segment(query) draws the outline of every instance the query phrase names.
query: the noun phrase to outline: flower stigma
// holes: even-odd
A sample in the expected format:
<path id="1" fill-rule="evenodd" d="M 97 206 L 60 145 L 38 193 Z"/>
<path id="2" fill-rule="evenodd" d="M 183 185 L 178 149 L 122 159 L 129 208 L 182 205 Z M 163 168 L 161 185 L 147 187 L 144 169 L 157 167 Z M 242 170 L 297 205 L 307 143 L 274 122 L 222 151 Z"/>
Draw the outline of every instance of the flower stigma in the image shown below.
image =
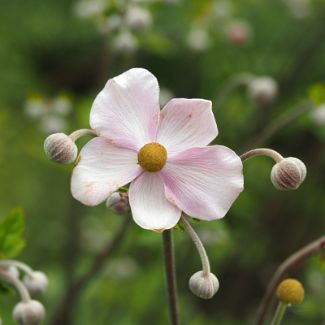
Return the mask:
<path id="1" fill-rule="evenodd" d="M 161 170 L 165 165 L 167 160 L 167 151 L 164 146 L 158 143 L 154 142 L 146 144 L 142 147 L 138 153 L 138 162 L 141 167 L 145 170 L 149 172 L 157 172 Z"/>

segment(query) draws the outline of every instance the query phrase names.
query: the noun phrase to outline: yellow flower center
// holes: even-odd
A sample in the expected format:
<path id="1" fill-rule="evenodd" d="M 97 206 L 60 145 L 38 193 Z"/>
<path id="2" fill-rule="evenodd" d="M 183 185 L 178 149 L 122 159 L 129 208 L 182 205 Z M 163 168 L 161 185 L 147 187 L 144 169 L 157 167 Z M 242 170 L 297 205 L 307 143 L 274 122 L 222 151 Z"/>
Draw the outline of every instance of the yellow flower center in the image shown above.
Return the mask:
<path id="1" fill-rule="evenodd" d="M 287 304 L 299 304 L 303 301 L 304 297 L 304 289 L 301 283 L 298 281 L 294 279 L 285 279 L 278 285 L 276 294 L 279 300 Z"/>
<path id="2" fill-rule="evenodd" d="M 155 172 L 159 171 L 163 168 L 166 163 L 167 159 L 167 152 L 165 148 L 165 147 L 158 143 L 153 142 L 147 144 L 142 147 L 138 153 L 138 162 L 141 167 L 145 170 L 149 172 Z"/>

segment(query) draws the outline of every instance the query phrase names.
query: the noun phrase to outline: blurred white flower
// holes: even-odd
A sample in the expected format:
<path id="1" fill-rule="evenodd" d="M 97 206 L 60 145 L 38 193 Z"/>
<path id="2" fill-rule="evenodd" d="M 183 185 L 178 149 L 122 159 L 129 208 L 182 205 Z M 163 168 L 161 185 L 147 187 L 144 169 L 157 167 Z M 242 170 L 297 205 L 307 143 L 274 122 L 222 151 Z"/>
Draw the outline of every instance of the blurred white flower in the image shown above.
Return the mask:
<path id="1" fill-rule="evenodd" d="M 150 26 L 152 22 L 152 16 L 149 10 L 146 9 L 139 6 L 135 6 L 131 5 L 132 6 L 128 6 L 127 11 L 125 17 L 126 25 L 130 27 L 131 29 L 136 30 L 141 30 L 146 28 Z"/>
<path id="2" fill-rule="evenodd" d="M 67 129 L 67 122 L 62 117 L 53 115 L 47 115 L 49 116 L 45 116 L 41 119 L 40 126 L 41 129 L 44 133 L 49 134 L 59 132 L 61 132 Z"/>
<path id="3" fill-rule="evenodd" d="M 128 53 L 132 53 L 137 50 L 138 46 L 138 42 L 136 38 L 132 33 L 127 30 L 123 30 L 119 32 L 119 33 L 113 40 L 112 46 L 115 51 L 120 52 Z"/>
<path id="4" fill-rule="evenodd" d="M 60 96 L 55 99 L 54 98 L 53 107 L 53 111 L 61 115 L 68 115 L 71 113 L 72 109 L 72 102 L 68 99 L 69 98 L 64 96 Z"/>
<path id="5" fill-rule="evenodd" d="M 260 105 L 264 105 L 269 103 L 273 101 L 276 97 L 278 93 L 278 86 L 276 81 L 272 78 L 268 76 L 263 76 L 259 77 L 256 77 L 251 80 L 248 85 L 248 93 L 252 100 L 256 102 L 256 103 Z"/>
<path id="6" fill-rule="evenodd" d="M 215 2 L 213 10 L 213 13 L 216 19 L 219 20 L 224 20 L 228 18 L 232 15 L 233 7 L 233 5 L 231 1 L 227 0 L 221 0 L 223 1 L 219 1 Z"/>
<path id="7" fill-rule="evenodd" d="M 101 22 L 99 23 L 98 27 L 100 32 L 104 34 L 109 34 L 117 30 L 122 27 L 123 23 L 123 21 L 122 17 L 118 14 L 115 14 L 111 15 Z"/>
<path id="8" fill-rule="evenodd" d="M 248 21 L 232 21 L 226 26 L 226 30 L 225 30 L 227 38 L 230 43 L 239 45 L 242 44 L 246 43 L 251 39 L 252 33 L 251 27 Z"/>
<path id="9" fill-rule="evenodd" d="M 309 16 L 311 12 L 311 1 L 309 0 L 284 0 L 285 3 L 289 9 L 293 16 L 300 19 L 305 18 Z"/>
<path id="10" fill-rule="evenodd" d="M 102 14 L 106 8 L 106 4 L 107 5 L 105 0 L 82 0 L 75 5 L 74 11 L 76 15 L 83 18 L 87 18 L 97 16 Z"/>
<path id="11" fill-rule="evenodd" d="M 28 99 L 26 103 L 25 110 L 29 118 L 34 119 L 38 119 L 45 114 L 44 103 L 44 101 L 39 97 L 33 97 L 29 99 Z"/>
<path id="12" fill-rule="evenodd" d="M 310 114 L 311 119 L 318 125 L 323 126 L 325 125 L 325 104 L 323 104 L 318 107 L 312 110 Z"/>
<path id="13" fill-rule="evenodd" d="M 188 36 L 187 37 L 187 43 L 189 47 L 193 50 L 198 51 L 202 51 L 206 50 L 209 46 L 211 42 L 210 39 L 208 32 L 205 28 L 201 27 L 192 27 L 189 32 Z"/>

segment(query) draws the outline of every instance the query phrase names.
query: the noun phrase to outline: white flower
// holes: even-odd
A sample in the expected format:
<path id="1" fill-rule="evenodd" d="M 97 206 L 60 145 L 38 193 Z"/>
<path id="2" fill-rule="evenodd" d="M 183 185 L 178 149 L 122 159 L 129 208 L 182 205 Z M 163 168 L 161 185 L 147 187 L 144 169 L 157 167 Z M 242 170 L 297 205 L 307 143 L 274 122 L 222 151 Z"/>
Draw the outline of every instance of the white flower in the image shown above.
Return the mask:
<path id="1" fill-rule="evenodd" d="M 325 104 L 322 104 L 322 105 L 312 110 L 310 114 L 311 119 L 317 124 L 321 126 L 324 126 L 325 124 Z"/>
<path id="2" fill-rule="evenodd" d="M 128 192 L 130 205 L 134 221 L 143 228 L 160 232 L 173 227 L 177 224 L 183 211 L 188 215 L 204 220 L 214 220 L 224 217 L 243 188 L 242 161 L 230 148 L 219 145 L 208 145 L 217 136 L 218 131 L 210 100 L 174 98 L 160 111 L 159 102 L 159 86 L 157 80 L 149 71 L 139 68 L 134 68 L 108 81 L 104 88 L 95 99 L 90 114 L 90 125 L 98 136 L 88 142 L 80 152 L 80 159 L 73 171 L 71 183 L 71 191 L 73 196 L 82 203 L 92 206 L 102 203 L 114 192 L 123 186 L 130 183 Z"/>
<path id="3" fill-rule="evenodd" d="M 127 26 L 128 26 L 132 29 L 136 30 L 140 30 L 146 28 L 150 26 L 152 22 L 152 16 L 150 12 L 146 9 L 142 8 L 138 6 L 128 6 L 126 14 L 125 19 Z"/>
<path id="4" fill-rule="evenodd" d="M 264 105 L 269 103 L 273 101 L 276 97 L 278 93 L 278 86 L 276 81 L 272 78 L 268 76 L 263 76 L 254 78 L 249 82 L 248 87 L 248 92 L 253 101 L 260 105 Z"/>

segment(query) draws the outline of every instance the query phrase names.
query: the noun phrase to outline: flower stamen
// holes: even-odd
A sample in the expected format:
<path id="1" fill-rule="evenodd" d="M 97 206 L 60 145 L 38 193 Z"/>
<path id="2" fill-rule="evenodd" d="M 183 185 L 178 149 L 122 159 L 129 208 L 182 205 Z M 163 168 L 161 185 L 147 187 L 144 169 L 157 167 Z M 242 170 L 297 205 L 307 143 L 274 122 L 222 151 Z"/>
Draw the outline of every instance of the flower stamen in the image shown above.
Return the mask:
<path id="1" fill-rule="evenodd" d="M 158 143 L 154 142 L 146 144 L 142 147 L 138 153 L 138 162 L 141 167 L 145 170 L 149 172 L 157 172 L 161 170 L 165 165 L 167 160 L 167 151 L 164 146 Z"/>

